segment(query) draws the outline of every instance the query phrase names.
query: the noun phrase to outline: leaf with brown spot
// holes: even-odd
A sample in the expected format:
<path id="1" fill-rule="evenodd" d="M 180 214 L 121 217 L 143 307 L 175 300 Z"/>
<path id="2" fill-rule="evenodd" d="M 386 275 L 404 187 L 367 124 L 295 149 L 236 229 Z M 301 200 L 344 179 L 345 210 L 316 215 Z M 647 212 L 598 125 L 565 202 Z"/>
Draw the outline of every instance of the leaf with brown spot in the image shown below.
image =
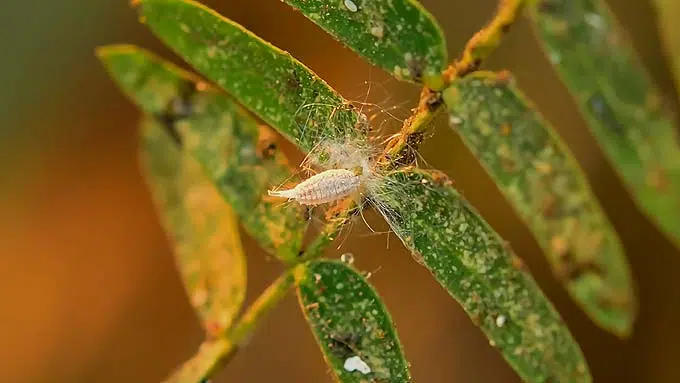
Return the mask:
<path id="1" fill-rule="evenodd" d="M 346 100 L 314 73 L 288 53 L 263 40 L 237 23 L 224 17 L 202 4 L 189 0 L 138 0 L 137 7 L 143 21 L 150 30 L 201 74 L 225 90 L 245 107 L 283 135 L 305 152 L 312 150 L 322 140 L 333 138 L 360 137 L 364 134 L 356 127 L 360 114 L 347 104 Z"/>
<path id="2" fill-rule="evenodd" d="M 198 161 L 204 172 L 237 214 L 246 231 L 264 248 L 284 260 L 294 260 L 300 250 L 307 222 L 301 206 L 267 198 L 267 190 L 278 186 L 285 181 L 295 179 L 284 155 L 277 147 L 275 137 L 269 128 L 259 126 L 253 118 L 231 98 L 221 91 L 204 83 L 194 75 L 188 73 L 144 50 L 133 46 L 111 46 L 99 49 L 99 56 L 121 88 L 147 115 L 155 116 L 164 131 L 174 138 L 175 144 L 181 145 L 184 151 Z"/>
<path id="3" fill-rule="evenodd" d="M 451 187 L 444 174 L 405 168 L 387 175 L 387 188 L 393 193 L 384 193 L 377 197 L 377 202 L 393 229 L 408 249 L 416 254 L 416 260 L 427 268 L 444 289 L 460 303 L 472 320 L 483 332 L 523 380 L 530 382 L 591 382 L 591 377 L 582 352 L 558 313 L 528 272 L 516 259 L 506 244 L 475 210 Z"/>
<path id="4" fill-rule="evenodd" d="M 295 275 L 299 302 L 308 323 L 327 362 L 340 382 L 378 382 L 405 383 L 411 381 L 408 365 L 390 315 L 376 291 L 359 272 L 349 265 L 336 261 L 314 261 L 298 266 Z"/>
<path id="5" fill-rule="evenodd" d="M 624 251 L 617 234 L 592 191 L 584 174 L 568 148 L 549 124 L 508 78 L 506 73 L 500 82 L 496 73 L 479 72 L 455 81 L 443 95 L 453 122 L 451 126 L 480 162 L 517 213 L 526 224 L 545 253 L 556 276 L 571 276 L 561 281 L 574 299 L 598 325 L 611 332 L 624 336 L 630 333 L 638 310 L 631 273 Z M 626 303 L 620 306 L 601 305 L 601 299 L 606 296 L 616 296 L 618 301 Z M 573 270 L 588 270 L 582 265 L 597 265 L 602 273 L 574 273 Z M 565 253 L 570 253 L 573 257 L 565 258 Z"/>
<path id="6" fill-rule="evenodd" d="M 284 0 L 290 5 L 295 8 L 334 37 L 375 65 L 379 66 L 399 79 L 414 82 L 438 81 L 447 64 L 448 57 L 444 35 L 434 17 L 415 0 L 397 0 L 387 1 L 365 0 L 340 0 L 332 2 L 324 0 Z"/>
<path id="7" fill-rule="evenodd" d="M 625 27 L 619 24 L 604 0 L 537 0 L 529 2 L 528 9 L 538 38 L 562 80 L 570 91 L 596 140 L 640 208 L 657 227 L 680 247 L 680 150 L 680 137 L 671 111 L 661 103 L 662 97 L 626 35 Z M 662 15 L 663 22 L 676 30 L 677 15 Z M 677 4 L 677 0 L 655 0 L 660 5 Z M 674 59 L 679 62 L 676 48 Z"/>
<path id="8" fill-rule="evenodd" d="M 142 127 L 142 160 L 144 172 L 162 223 L 174 246 L 177 265 L 190 300 L 200 317 L 209 337 L 218 336 L 230 327 L 245 298 L 246 280 L 246 263 L 238 231 L 237 217 L 195 160 L 181 151 L 160 124 L 148 118 Z"/>

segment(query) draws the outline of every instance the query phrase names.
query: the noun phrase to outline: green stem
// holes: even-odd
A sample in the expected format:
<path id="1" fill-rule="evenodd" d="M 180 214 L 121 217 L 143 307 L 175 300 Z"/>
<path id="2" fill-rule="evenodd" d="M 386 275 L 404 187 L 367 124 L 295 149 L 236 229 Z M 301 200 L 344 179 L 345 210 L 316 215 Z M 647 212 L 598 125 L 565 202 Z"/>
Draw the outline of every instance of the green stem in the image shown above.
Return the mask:
<path id="1" fill-rule="evenodd" d="M 265 290 L 247 310 L 242 316 L 237 324 L 228 331 L 226 337 L 238 347 L 242 343 L 249 338 L 259 320 L 265 315 L 283 299 L 293 284 L 295 268 L 289 268 L 282 275 Z"/>
<path id="2" fill-rule="evenodd" d="M 165 383 L 176 382 L 180 383 L 193 382 L 201 382 L 209 380 L 214 373 L 229 360 L 232 355 L 249 339 L 261 318 L 268 313 L 284 298 L 293 284 L 296 267 L 287 270 L 261 294 L 242 316 L 237 324 L 230 329 L 226 334 L 214 339 L 206 340 L 200 347 L 198 353 L 183 365 Z"/>
<path id="3" fill-rule="evenodd" d="M 443 103 L 440 92 L 447 87 L 453 80 L 467 75 L 479 69 L 484 60 L 500 45 L 501 40 L 515 22 L 527 0 L 500 0 L 495 16 L 488 24 L 474 35 L 467 43 L 461 58 L 450 65 L 443 75 L 443 80 L 441 88 L 435 89 L 423 88 L 418 106 L 415 111 L 414 115 L 405 121 L 400 133 L 389 142 L 381 159 L 382 167 L 393 168 L 408 165 L 410 160 L 414 158 L 415 151 L 422 140 L 423 133 L 429 128 L 430 124 L 441 110 Z"/>
<path id="4" fill-rule="evenodd" d="M 406 120 L 399 134 L 395 135 L 388 143 L 379 161 L 379 167 L 386 169 L 393 169 L 403 167 L 411 164 L 415 158 L 415 153 L 423 137 L 423 133 L 430 127 L 431 123 L 442 109 L 443 102 L 440 91 L 447 87 L 453 79 L 464 76 L 477 70 L 481 64 L 498 46 L 503 37 L 517 18 L 526 0 L 500 0 L 495 16 L 485 27 L 474 35 L 468 42 L 460 60 L 451 64 L 443 74 L 443 82 L 441 87 L 435 90 L 425 86 L 421 93 L 419 103 L 412 116 Z M 302 255 L 288 265 L 294 265 L 319 257 L 337 235 L 339 231 L 349 219 L 353 210 L 358 206 L 355 201 L 349 200 L 347 204 L 343 204 L 337 211 L 329 213 L 328 223 L 320 235 L 310 245 Z"/>

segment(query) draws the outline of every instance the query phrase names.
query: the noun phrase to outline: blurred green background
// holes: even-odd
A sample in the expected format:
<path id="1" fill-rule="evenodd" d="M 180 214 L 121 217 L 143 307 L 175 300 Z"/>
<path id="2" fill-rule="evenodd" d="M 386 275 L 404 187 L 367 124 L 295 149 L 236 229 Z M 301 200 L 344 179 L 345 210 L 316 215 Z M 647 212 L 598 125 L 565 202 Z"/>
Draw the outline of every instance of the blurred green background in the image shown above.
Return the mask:
<path id="1" fill-rule="evenodd" d="M 5 2 L 0 13 L 0 154 L 0 382 L 157 382 L 196 350 L 202 334 L 182 289 L 165 236 L 161 230 L 137 166 L 137 111 L 119 92 L 94 57 L 95 46 L 126 41 L 151 49 L 179 62 L 138 21 L 135 12 L 124 1 L 39 1 Z M 596 382 L 680 382 L 680 283 L 680 255 L 637 211 L 593 141 L 569 97 L 544 58 L 524 19 L 512 30 L 486 68 L 513 70 L 519 83 L 568 142 L 621 235 L 638 282 L 641 306 L 633 337 L 621 341 L 594 327 L 554 281 L 534 241 L 477 163 L 440 118 L 434 137 L 421 150 L 430 165 L 447 172 L 461 191 L 527 262 L 542 287 L 555 303 L 584 350 Z M 342 249 L 328 255 L 352 252 L 360 269 L 376 271 L 371 278 L 393 314 L 416 382 L 518 382 L 517 377 L 457 305 L 391 236 L 388 250 L 386 235 L 371 235 L 363 223 L 357 223 Z M 396 105 L 395 114 L 404 118 L 417 99 L 418 88 L 399 83 L 367 64 L 287 6 L 276 0 L 217 0 L 205 2 L 303 61 L 347 98 L 362 100 L 371 84 L 369 100 L 387 108 Z M 292 293 L 262 324 L 249 343 L 216 378 L 215 382 L 328 382 L 332 381 Z M 647 2 L 616 0 L 610 2 L 671 105 L 675 106 L 674 91 L 661 49 L 651 5 Z M 466 40 L 493 14 L 494 0 L 467 1 L 427 0 L 423 4 L 433 12 L 445 29 L 451 56 L 460 52 Z M 280 265 L 245 238 L 249 260 L 249 302 L 281 271 Z"/>

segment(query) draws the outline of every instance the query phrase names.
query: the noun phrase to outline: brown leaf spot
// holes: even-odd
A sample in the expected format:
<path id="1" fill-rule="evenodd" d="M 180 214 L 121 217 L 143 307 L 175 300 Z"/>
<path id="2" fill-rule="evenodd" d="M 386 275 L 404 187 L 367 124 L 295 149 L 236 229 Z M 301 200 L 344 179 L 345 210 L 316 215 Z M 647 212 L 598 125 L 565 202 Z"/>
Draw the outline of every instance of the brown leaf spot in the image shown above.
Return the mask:
<path id="1" fill-rule="evenodd" d="M 501 85 L 505 85 L 509 83 L 513 80 L 513 77 L 511 72 L 507 70 L 500 70 L 496 75 L 496 84 Z"/>
<path id="2" fill-rule="evenodd" d="M 547 194 L 541 201 L 540 210 L 543 217 L 548 218 L 555 218 L 557 211 L 557 198 L 552 194 Z"/>
<path id="3" fill-rule="evenodd" d="M 432 171 L 431 174 L 432 180 L 438 184 L 441 185 L 447 186 L 451 186 L 453 183 L 448 176 L 444 173 L 440 171 Z"/>
<path id="4" fill-rule="evenodd" d="M 550 244 L 551 251 L 559 258 L 565 258 L 569 250 L 569 246 L 567 242 L 563 237 L 556 235 L 551 239 Z"/>
<path id="5" fill-rule="evenodd" d="M 534 162 L 534 166 L 539 173 L 543 175 L 547 175 L 551 173 L 552 173 L 553 169 L 551 164 L 547 162 L 539 161 Z"/>
<path id="6" fill-rule="evenodd" d="M 510 259 L 512 267 L 516 269 L 521 271 L 525 271 L 527 270 L 526 266 L 524 262 L 521 258 L 514 254 L 511 254 Z"/>
<path id="7" fill-rule="evenodd" d="M 512 154 L 509 146 L 505 144 L 501 144 L 503 145 L 499 146 L 496 152 L 500 159 L 503 170 L 509 173 L 516 171 L 516 161 L 512 158 Z"/>
<path id="8" fill-rule="evenodd" d="M 661 167 L 657 165 L 651 170 L 647 174 L 646 180 L 647 184 L 655 189 L 660 192 L 667 192 L 669 187 L 669 181 L 666 173 Z"/>

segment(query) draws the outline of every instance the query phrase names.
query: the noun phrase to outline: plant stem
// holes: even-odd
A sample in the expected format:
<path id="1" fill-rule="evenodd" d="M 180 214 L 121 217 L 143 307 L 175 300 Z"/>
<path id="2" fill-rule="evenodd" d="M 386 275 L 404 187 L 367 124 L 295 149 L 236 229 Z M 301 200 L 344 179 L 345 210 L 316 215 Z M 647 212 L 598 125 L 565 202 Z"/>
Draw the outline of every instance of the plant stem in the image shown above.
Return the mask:
<path id="1" fill-rule="evenodd" d="M 483 61 L 499 46 L 502 39 L 516 20 L 525 3 L 525 0 L 500 0 L 495 16 L 486 26 L 475 34 L 467 43 L 461 59 L 449 66 L 445 73 L 445 80 L 447 84 L 456 78 L 464 76 L 474 71 L 478 70 Z"/>
<path id="2" fill-rule="evenodd" d="M 237 324 L 227 333 L 226 337 L 238 347 L 246 341 L 250 336 L 259 320 L 282 300 L 293 285 L 295 268 L 288 269 L 261 294 L 242 316 Z"/>
<path id="3" fill-rule="evenodd" d="M 500 0 L 495 16 L 488 24 L 474 35 L 467 43 L 461 58 L 450 65 L 443 74 L 443 87 L 434 90 L 427 87 L 423 88 L 418 106 L 414 111 L 413 115 L 405 121 L 399 134 L 395 135 L 387 145 L 381 160 L 382 167 L 393 168 L 409 164 L 415 157 L 415 152 L 422 140 L 423 134 L 437 115 L 441 111 L 443 103 L 440 91 L 446 88 L 453 81 L 479 69 L 484 60 L 499 46 L 503 37 L 515 22 L 526 0 Z"/>
<path id="4" fill-rule="evenodd" d="M 284 298 L 293 284 L 295 268 L 291 268 L 286 271 L 263 292 L 241 317 L 238 323 L 224 335 L 204 341 L 201 345 L 197 354 L 179 368 L 166 382 L 205 382 L 216 372 L 218 368 L 225 364 L 243 344 L 247 342 L 261 318 L 268 313 Z"/>
<path id="5" fill-rule="evenodd" d="M 431 123 L 442 109 L 443 103 L 440 91 L 446 88 L 455 79 L 476 71 L 484 60 L 498 47 L 502 38 L 516 20 L 526 0 L 500 0 L 495 16 L 487 25 L 473 36 L 467 43 L 461 59 L 451 64 L 443 74 L 443 86 L 435 90 L 425 86 L 421 92 L 419 103 L 412 116 L 405 121 L 400 132 L 389 141 L 379 161 L 380 166 L 385 169 L 393 169 L 411 164 L 415 158 L 415 152 L 423 138 L 423 133 L 430 127 Z M 340 230 L 352 215 L 351 212 L 358 207 L 356 201 L 350 200 L 329 213 L 327 217 L 328 222 L 319 236 L 310 244 L 302 255 L 288 265 L 294 265 L 319 257 L 337 235 Z"/>

